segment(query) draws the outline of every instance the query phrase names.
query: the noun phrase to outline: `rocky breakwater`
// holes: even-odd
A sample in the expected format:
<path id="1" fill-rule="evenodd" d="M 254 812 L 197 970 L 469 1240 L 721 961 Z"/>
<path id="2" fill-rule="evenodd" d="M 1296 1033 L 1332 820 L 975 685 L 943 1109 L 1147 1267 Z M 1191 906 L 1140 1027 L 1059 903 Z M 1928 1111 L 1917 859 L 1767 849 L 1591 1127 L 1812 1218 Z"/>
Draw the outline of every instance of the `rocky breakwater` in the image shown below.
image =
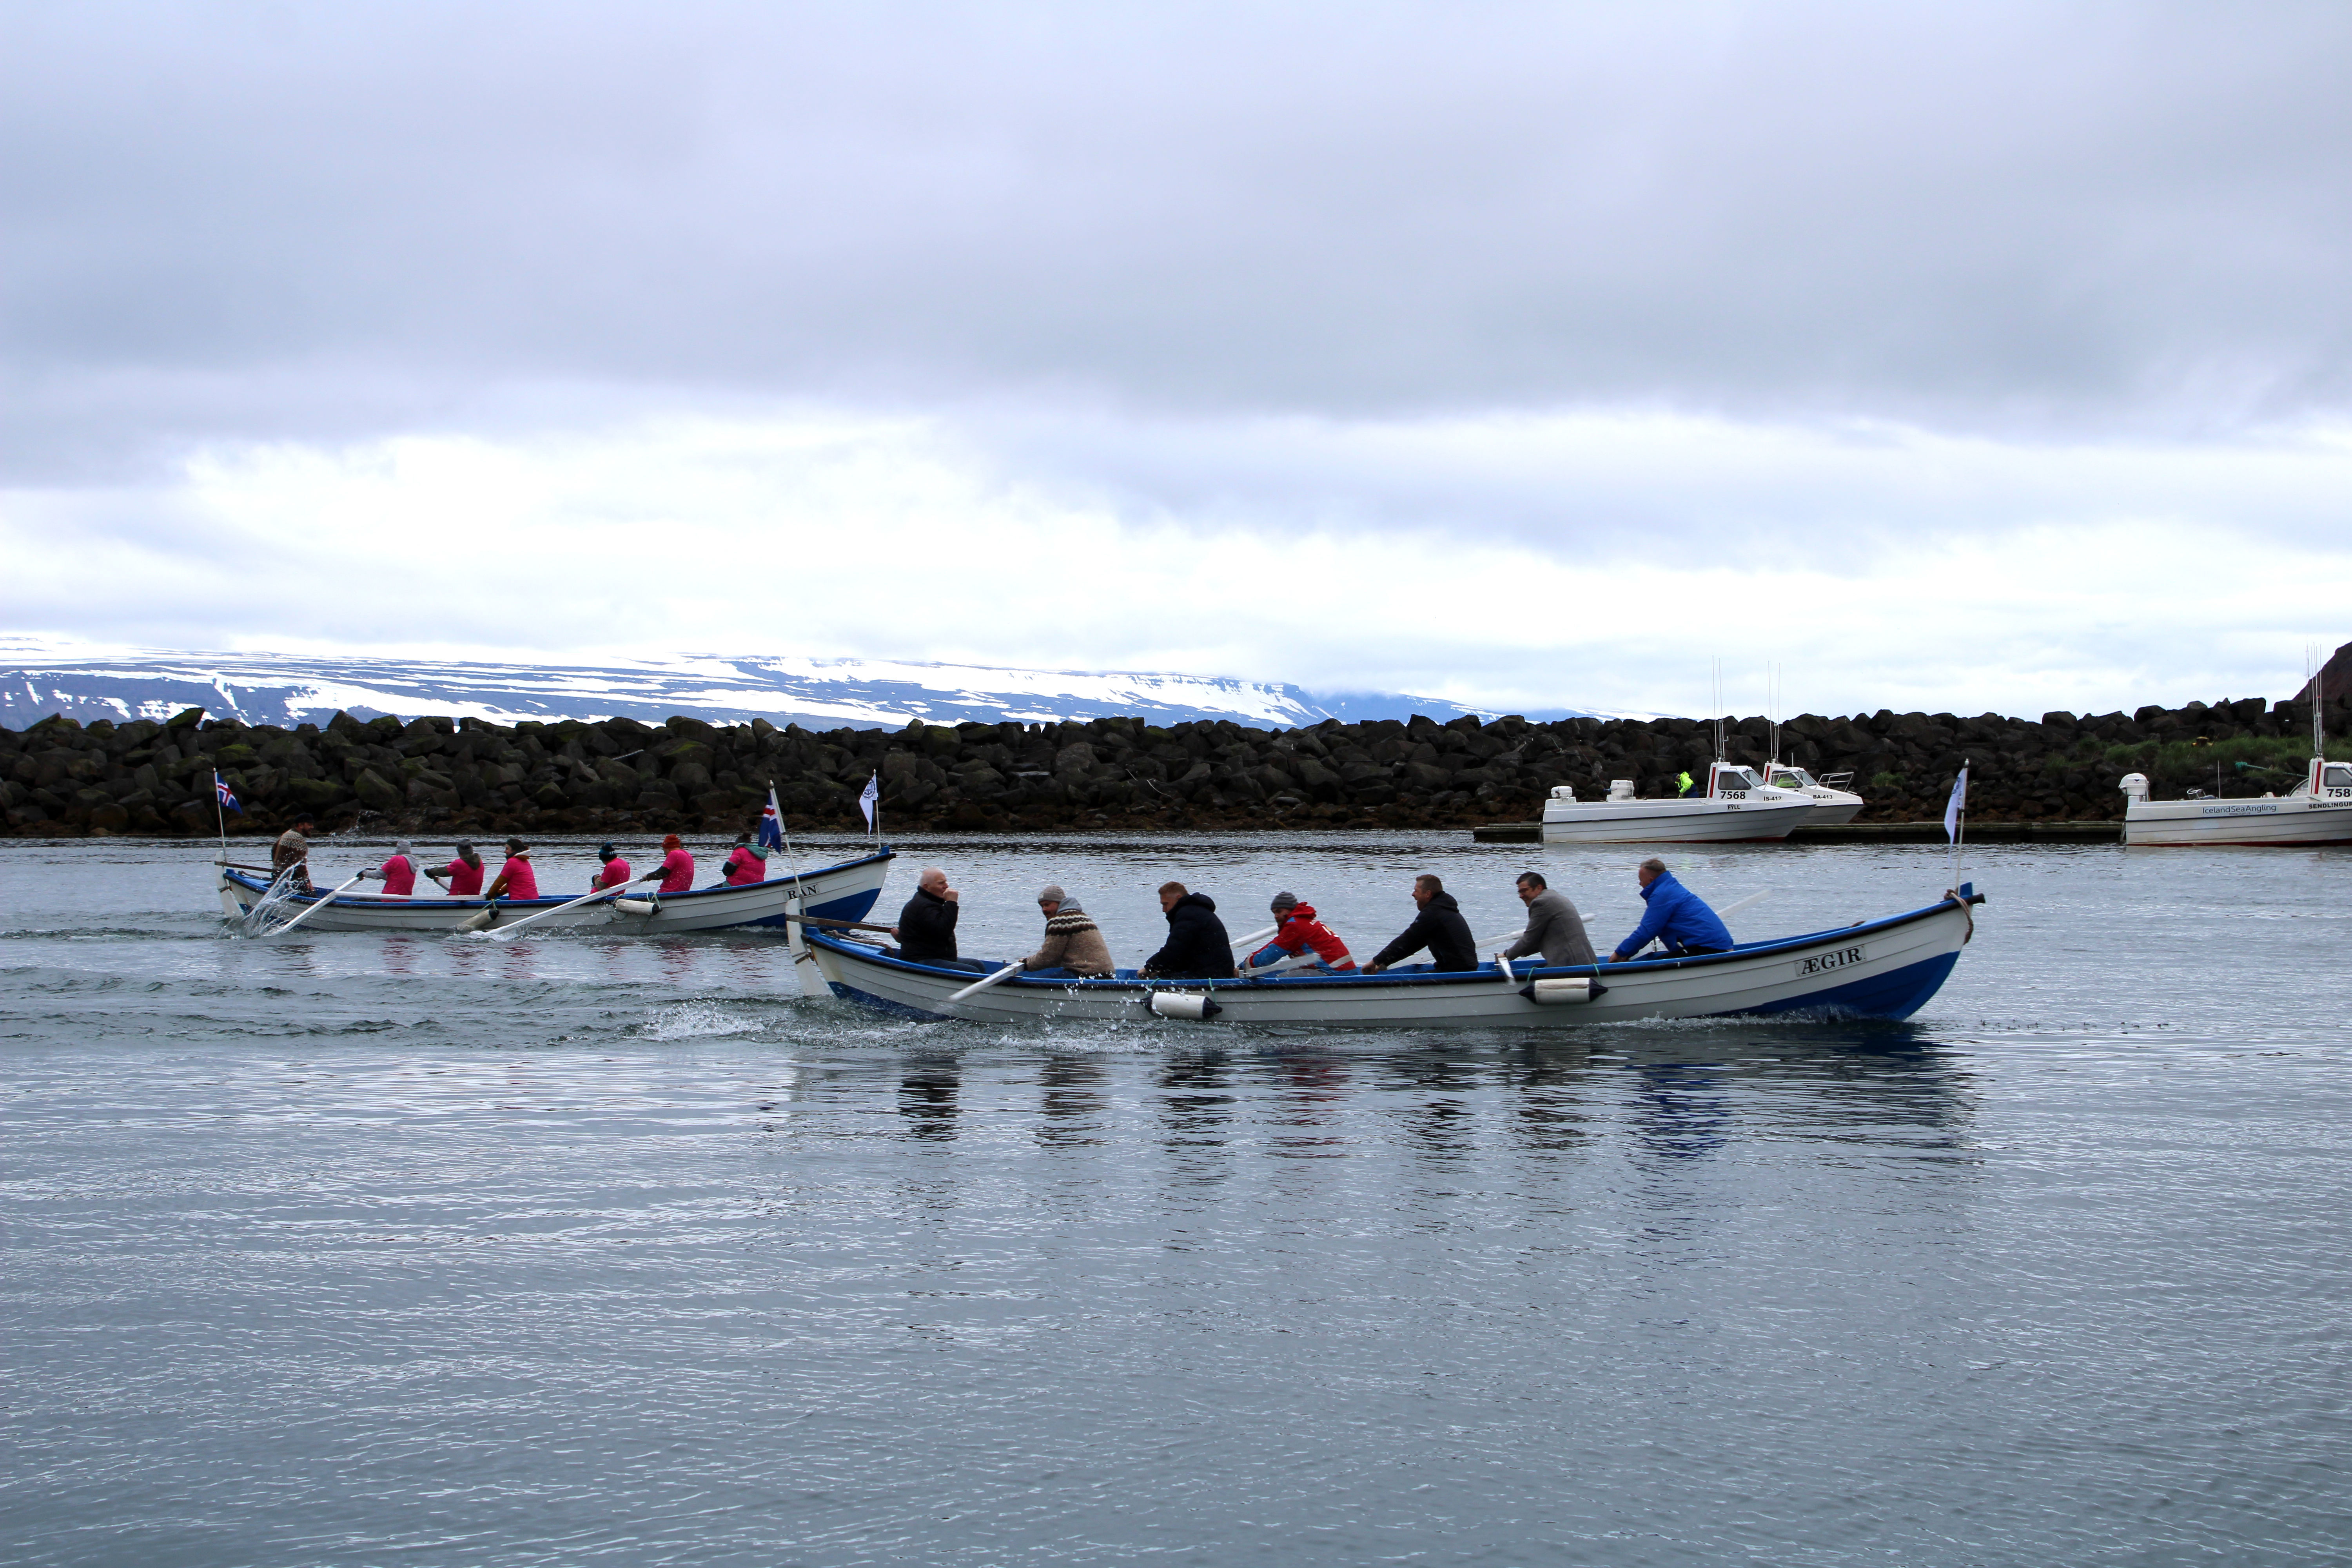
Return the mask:
<path id="1" fill-rule="evenodd" d="M 1381 721 L 1268 732 L 1209 721 L 1160 728 L 1130 719 L 811 731 L 759 721 L 724 728 L 680 717 L 656 727 L 627 719 L 499 725 L 473 720 L 350 718 L 289 729 L 212 721 L 192 709 L 169 721 L 80 724 L 55 718 L 0 736 L 6 829 L 16 836 L 213 833 L 215 771 L 243 802 L 230 833 L 273 832 L 302 808 L 331 828 L 361 824 L 436 832 L 731 832 L 751 825 L 772 781 L 793 825 L 838 828 L 861 825 L 856 802 L 870 775 L 880 775 L 886 827 L 905 830 L 1464 826 L 1535 816 L 1550 787 L 1566 782 L 1588 795 L 1630 777 L 1644 795 L 1669 793 L 1681 771 L 1702 774 L 1715 747 L 1709 721 Z M 2124 773 L 2150 772 L 2162 793 L 2200 787 L 2245 795 L 2284 786 L 2307 749 L 2308 703 L 2246 700 L 2097 715 L 2046 714 L 2038 721 L 1910 712 L 1796 719 L 1780 727 L 1780 757 L 1822 773 L 1848 772 L 1870 803 L 1864 821 L 1937 816 L 1963 756 L 1973 763 L 1972 815 L 1990 821 L 2116 817 Z M 1726 721 L 1732 761 L 1767 761 L 1770 727 L 1751 718 Z M 2348 727 L 2345 698 L 2330 698 L 2331 731 Z"/>

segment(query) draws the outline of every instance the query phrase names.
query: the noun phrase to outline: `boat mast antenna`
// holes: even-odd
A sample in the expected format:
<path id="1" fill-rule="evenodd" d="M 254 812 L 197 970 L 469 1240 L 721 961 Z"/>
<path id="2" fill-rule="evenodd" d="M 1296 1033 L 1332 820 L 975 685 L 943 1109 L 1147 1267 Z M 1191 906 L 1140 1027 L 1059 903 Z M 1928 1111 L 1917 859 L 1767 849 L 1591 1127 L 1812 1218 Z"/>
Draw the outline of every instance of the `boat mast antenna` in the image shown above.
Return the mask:
<path id="1" fill-rule="evenodd" d="M 1723 716 L 1723 701 L 1721 660 L 1719 655 L 1712 659 L 1714 720 L 1715 760 L 1718 764 L 1725 759 L 1725 727 Z"/>

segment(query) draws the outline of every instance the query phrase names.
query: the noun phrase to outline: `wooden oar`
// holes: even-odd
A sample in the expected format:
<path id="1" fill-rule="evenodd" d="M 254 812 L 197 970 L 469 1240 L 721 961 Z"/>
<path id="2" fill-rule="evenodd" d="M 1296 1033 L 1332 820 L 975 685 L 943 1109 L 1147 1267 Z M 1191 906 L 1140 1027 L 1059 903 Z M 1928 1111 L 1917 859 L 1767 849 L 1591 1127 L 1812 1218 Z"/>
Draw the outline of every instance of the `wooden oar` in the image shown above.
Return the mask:
<path id="1" fill-rule="evenodd" d="M 949 1004 L 959 1002 L 1007 978 L 1022 969 L 1024 962 L 1015 960 L 988 976 L 952 994 L 945 999 Z"/>
<path id="2" fill-rule="evenodd" d="M 1231 943 L 1232 949 L 1236 952 L 1250 948 L 1279 931 L 1279 926 L 1271 926 Z"/>
<path id="3" fill-rule="evenodd" d="M 316 898 L 311 904 L 290 921 L 270 931 L 262 934 L 268 937 L 277 937 L 293 930 L 319 910 L 331 902 L 333 899 L 362 879 L 367 874 L 363 871 L 355 875 L 323 896 Z"/>
<path id="4" fill-rule="evenodd" d="M 513 933 L 536 921 L 597 900 L 618 897 L 635 883 L 652 879 L 664 874 L 656 870 L 621 884 L 593 890 L 588 894 L 531 915 L 507 927 L 490 931 L 486 933 L 490 939 L 502 941 L 510 938 Z"/>
<path id="5" fill-rule="evenodd" d="M 868 931 L 889 934 L 893 928 L 882 925 L 797 914 L 787 912 L 779 917 L 789 921 L 830 928 Z"/>
<path id="6" fill-rule="evenodd" d="M 1719 918 L 1728 917 L 1758 903 L 1770 895 L 1773 889 L 1768 887 L 1716 912 Z"/>

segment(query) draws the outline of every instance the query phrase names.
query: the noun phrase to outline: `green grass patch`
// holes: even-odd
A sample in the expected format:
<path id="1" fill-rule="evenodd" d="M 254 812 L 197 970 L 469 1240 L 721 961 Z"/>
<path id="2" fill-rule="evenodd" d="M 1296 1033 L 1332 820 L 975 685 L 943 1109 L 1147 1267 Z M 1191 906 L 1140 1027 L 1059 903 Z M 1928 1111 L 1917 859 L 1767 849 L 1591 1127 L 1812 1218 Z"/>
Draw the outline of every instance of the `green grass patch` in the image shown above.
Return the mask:
<path id="1" fill-rule="evenodd" d="M 2153 741 L 2106 747 L 2105 756 L 2108 761 L 2147 774 L 2153 782 L 2210 786 L 2218 763 L 2224 784 L 2235 780 L 2258 789 L 2288 788 L 2306 773 L 2312 752 L 2308 738 L 2242 736 L 2205 743 L 2193 741 Z M 2328 736 L 2327 749 L 2337 757 L 2345 756 L 2352 737 Z M 2259 768 L 2277 770 L 2269 773 L 2252 771 Z"/>

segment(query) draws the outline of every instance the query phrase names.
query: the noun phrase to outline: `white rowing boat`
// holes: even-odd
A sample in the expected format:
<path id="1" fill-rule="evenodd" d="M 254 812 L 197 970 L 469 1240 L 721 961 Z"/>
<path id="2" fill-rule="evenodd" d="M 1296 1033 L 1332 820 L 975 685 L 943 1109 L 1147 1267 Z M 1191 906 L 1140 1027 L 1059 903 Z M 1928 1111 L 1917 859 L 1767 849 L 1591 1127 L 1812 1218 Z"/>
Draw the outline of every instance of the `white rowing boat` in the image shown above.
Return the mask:
<path id="1" fill-rule="evenodd" d="M 772 935 L 786 924 L 784 913 L 797 903 L 805 913 L 824 919 L 862 921 L 878 899 L 895 853 L 886 847 L 877 854 L 798 875 L 783 874 L 752 885 L 710 887 L 681 893 L 636 892 L 565 910 L 537 922 L 535 929 L 597 927 L 619 935 L 665 935 L 683 932 L 763 929 Z M 483 914 L 487 901 L 478 897 L 399 896 L 373 892 L 291 896 L 278 905 L 289 915 L 326 903 L 303 918 L 306 931 L 457 932 Z M 241 919 L 270 893 L 270 880 L 233 865 L 217 867 L 220 899 L 225 915 Z M 576 896 L 570 894 L 533 900 L 498 900 L 488 930 L 563 906 Z"/>
<path id="2" fill-rule="evenodd" d="M 1891 918 L 1737 947 L 1721 954 L 1549 969 L 1486 963 L 1474 971 L 1442 973 L 1414 965 L 1370 975 L 1288 974 L 1254 981 L 1146 982 L 1130 972 L 1102 980 L 1012 976 L 981 989 L 977 973 L 904 961 L 871 944 L 814 930 L 793 938 L 795 956 L 808 961 L 835 996 L 887 1012 L 929 1019 L 961 1019 L 999 1024 L 1134 1020 L 1155 1015 L 1229 1024 L 1369 1028 L 1553 1027 L 1632 1020 L 1788 1013 L 1895 1019 L 1907 1017 L 1935 995 L 1973 933 L 1972 908 L 1983 898 L 1967 884 L 1937 903 Z"/>
<path id="3" fill-rule="evenodd" d="M 1640 842 L 1717 842 L 1779 839 L 1814 815 L 1815 803 L 1809 795 L 1770 787 L 1746 767 L 1717 761 L 1710 765 L 1705 795 L 1639 800 L 1632 780 L 1612 780 L 1607 798 L 1580 802 L 1571 785 L 1555 787 L 1543 809 L 1541 833 L 1544 843 Z"/>

